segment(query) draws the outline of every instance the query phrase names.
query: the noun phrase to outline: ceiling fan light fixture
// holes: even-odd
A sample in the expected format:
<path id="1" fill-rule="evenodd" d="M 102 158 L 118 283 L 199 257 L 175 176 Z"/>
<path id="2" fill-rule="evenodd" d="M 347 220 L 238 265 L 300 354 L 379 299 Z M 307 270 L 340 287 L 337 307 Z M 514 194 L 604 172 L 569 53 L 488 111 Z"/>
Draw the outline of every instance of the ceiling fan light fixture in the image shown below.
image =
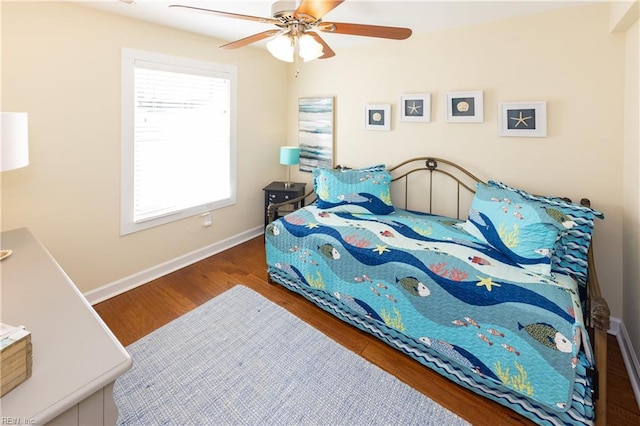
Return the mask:
<path id="1" fill-rule="evenodd" d="M 288 62 L 293 62 L 294 56 L 294 47 L 291 40 L 288 35 L 280 34 L 266 44 L 268 51 L 276 58 L 283 61 Z"/>
<path id="2" fill-rule="evenodd" d="M 311 61 L 318 58 L 323 55 L 323 46 L 318 42 L 312 36 L 308 34 L 304 34 L 298 39 L 299 47 L 299 55 L 303 58 L 304 62 Z"/>
<path id="3" fill-rule="evenodd" d="M 286 34 L 280 34 L 266 44 L 267 49 L 275 58 L 287 62 L 294 62 L 295 44 L 298 43 L 299 50 L 298 53 L 305 63 L 318 58 L 323 55 L 323 46 L 318 42 L 309 34 L 296 35 Z"/>

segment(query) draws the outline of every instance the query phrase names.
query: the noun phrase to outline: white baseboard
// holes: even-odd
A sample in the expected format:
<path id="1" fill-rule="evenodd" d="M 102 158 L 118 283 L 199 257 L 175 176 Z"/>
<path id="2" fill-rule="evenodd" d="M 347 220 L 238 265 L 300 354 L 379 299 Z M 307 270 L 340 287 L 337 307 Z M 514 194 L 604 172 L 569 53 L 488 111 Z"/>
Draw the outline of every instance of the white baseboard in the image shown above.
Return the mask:
<path id="1" fill-rule="evenodd" d="M 640 363 L 637 355 L 635 352 L 630 340 L 628 333 L 624 324 L 620 319 L 611 317 L 611 330 L 614 329 L 614 323 L 617 323 L 617 333 L 610 333 L 615 334 L 621 351 L 624 362 L 638 406 L 640 408 Z"/>
<path id="2" fill-rule="evenodd" d="M 260 226 L 226 239 L 142 271 L 114 282 L 84 293 L 84 296 L 91 305 L 93 305 L 118 295 L 189 265 L 240 244 L 263 234 L 264 228 Z"/>

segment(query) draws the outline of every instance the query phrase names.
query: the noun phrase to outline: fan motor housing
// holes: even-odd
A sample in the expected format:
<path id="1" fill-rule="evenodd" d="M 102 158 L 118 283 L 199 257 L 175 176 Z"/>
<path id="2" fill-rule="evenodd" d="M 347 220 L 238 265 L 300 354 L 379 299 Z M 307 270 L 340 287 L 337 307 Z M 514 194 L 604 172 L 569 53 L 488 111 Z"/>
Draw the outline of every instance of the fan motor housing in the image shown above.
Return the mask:
<path id="1" fill-rule="evenodd" d="M 315 17 L 304 14 L 299 14 L 296 18 L 295 12 L 301 3 L 301 1 L 289 0 L 281 0 L 273 3 L 271 10 L 273 19 L 277 19 L 286 24 L 294 22 L 312 23 L 318 20 Z"/>
<path id="2" fill-rule="evenodd" d="M 278 17 L 288 16 L 293 17 L 293 14 L 298 7 L 302 1 L 288 0 L 281 0 L 274 2 L 271 9 L 273 18 Z"/>

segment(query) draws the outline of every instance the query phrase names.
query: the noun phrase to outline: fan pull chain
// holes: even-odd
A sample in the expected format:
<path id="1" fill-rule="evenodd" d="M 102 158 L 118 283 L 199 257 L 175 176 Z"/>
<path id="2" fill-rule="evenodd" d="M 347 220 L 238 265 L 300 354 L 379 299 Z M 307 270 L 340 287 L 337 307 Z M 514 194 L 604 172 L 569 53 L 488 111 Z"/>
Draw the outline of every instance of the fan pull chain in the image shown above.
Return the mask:
<path id="1" fill-rule="evenodd" d="M 294 50 L 293 54 L 294 58 L 294 62 L 296 69 L 294 76 L 294 79 L 298 77 L 300 73 L 300 54 L 299 37 L 295 35 L 294 40 Z"/>

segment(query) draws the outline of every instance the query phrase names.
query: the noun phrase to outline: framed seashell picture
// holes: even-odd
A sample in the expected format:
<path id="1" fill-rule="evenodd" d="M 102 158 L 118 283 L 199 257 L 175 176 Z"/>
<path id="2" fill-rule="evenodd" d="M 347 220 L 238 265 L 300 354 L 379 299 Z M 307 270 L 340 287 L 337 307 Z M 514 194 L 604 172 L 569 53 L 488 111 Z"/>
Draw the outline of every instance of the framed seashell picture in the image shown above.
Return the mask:
<path id="1" fill-rule="evenodd" d="M 389 131 L 391 128 L 391 104 L 367 104 L 365 107 L 365 129 L 372 130 L 378 130 Z"/>
<path id="2" fill-rule="evenodd" d="M 447 122 L 480 123 L 484 122 L 483 99 L 483 91 L 468 91 L 466 92 L 451 92 L 447 93 L 445 98 L 446 104 Z"/>

